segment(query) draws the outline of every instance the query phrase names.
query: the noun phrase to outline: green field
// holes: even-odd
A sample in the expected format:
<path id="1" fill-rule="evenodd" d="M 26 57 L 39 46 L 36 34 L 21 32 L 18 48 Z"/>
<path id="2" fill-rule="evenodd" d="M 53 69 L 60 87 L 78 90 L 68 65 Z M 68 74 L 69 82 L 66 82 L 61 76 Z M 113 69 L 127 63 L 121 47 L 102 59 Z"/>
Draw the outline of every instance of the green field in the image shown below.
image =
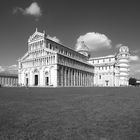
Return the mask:
<path id="1" fill-rule="evenodd" d="M 134 88 L 130 87 L 126 88 L 97 88 L 92 87 L 92 88 L 31 88 L 28 89 L 24 88 L 0 88 L 0 140 L 140 140 L 140 88 Z"/>

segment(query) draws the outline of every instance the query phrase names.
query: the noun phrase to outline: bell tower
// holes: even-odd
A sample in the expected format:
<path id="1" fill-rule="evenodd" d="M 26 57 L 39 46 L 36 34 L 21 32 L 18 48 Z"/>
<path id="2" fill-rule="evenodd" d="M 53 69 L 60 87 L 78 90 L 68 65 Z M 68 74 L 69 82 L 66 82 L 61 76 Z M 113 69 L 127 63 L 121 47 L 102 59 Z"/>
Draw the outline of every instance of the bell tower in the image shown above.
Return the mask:
<path id="1" fill-rule="evenodd" d="M 120 46 L 119 52 L 117 56 L 117 65 L 119 69 L 119 78 L 120 76 L 119 81 L 119 85 L 122 86 L 128 86 L 129 74 L 129 65 L 130 67 L 129 62 L 129 56 L 130 56 L 129 52 L 129 48 L 126 46 L 122 46 L 121 48 Z"/>

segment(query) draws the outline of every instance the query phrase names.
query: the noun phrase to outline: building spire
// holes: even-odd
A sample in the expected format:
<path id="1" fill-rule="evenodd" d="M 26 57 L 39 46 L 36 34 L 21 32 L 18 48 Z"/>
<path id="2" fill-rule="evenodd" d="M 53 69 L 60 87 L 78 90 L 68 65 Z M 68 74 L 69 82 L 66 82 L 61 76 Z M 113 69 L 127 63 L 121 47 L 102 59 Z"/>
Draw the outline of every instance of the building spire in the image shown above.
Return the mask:
<path id="1" fill-rule="evenodd" d="M 44 37 L 47 37 L 46 32 L 47 31 L 43 30 Z"/>
<path id="2" fill-rule="evenodd" d="M 37 26 L 36 28 L 36 32 L 38 32 Z"/>
<path id="3" fill-rule="evenodd" d="M 43 30 L 43 33 L 46 34 L 46 32 L 47 31 Z"/>

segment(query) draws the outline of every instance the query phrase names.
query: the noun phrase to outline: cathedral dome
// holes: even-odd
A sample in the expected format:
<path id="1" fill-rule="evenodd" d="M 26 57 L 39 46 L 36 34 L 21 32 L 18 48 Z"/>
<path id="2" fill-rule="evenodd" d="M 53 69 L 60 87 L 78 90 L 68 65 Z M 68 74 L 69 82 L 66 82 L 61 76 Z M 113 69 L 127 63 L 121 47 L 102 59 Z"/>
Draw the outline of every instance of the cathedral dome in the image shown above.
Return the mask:
<path id="1" fill-rule="evenodd" d="M 89 49 L 86 45 L 84 41 L 82 41 L 79 48 L 77 50 L 78 52 L 83 51 L 89 52 Z"/>
<path id="2" fill-rule="evenodd" d="M 78 52 L 88 57 L 90 56 L 89 53 L 89 49 L 86 45 L 84 41 L 82 41 L 79 45 L 81 46 L 77 48 L 77 52 Z"/>

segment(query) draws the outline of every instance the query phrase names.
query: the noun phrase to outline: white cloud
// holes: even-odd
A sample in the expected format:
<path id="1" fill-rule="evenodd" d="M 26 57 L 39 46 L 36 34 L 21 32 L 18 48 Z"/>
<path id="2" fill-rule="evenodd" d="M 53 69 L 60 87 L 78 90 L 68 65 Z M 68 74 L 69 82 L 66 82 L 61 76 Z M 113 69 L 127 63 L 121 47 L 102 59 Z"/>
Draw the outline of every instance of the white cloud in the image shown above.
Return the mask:
<path id="1" fill-rule="evenodd" d="M 17 67 L 17 65 L 15 64 L 8 67 L 13 68 Z"/>
<path id="2" fill-rule="evenodd" d="M 93 32 L 89 32 L 89 33 L 84 34 L 86 35 L 81 35 L 77 40 L 76 46 L 76 50 L 80 49 L 81 45 L 80 45 L 82 40 L 83 41 L 84 41 L 87 46 L 88 47 L 90 51 L 94 51 L 102 49 L 110 49 L 111 47 L 111 40 L 109 40 L 107 36 L 103 34 Z"/>
<path id="3" fill-rule="evenodd" d="M 137 73 L 140 73 L 140 70 L 136 70 Z"/>
<path id="4" fill-rule="evenodd" d="M 1 65 L 0 67 L 0 72 L 3 72 L 4 70 L 4 69 Z"/>
<path id="5" fill-rule="evenodd" d="M 27 14 L 32 15 L 38 17 L 42 15 L 41 9 L 40 9 L 39 5 L 35 2 L 33 2 L 29 7 L 25 9 L 24 14 Z"/>
<path id="6" fill-rule="evenodd" d="M 13 65 L 9 66 L 0 66 L 0 72 L 9 73 L 16 74 L 18 69 L 18 66 L 16 65 Z"/>
<path id="7" fill-rule="evenodd" d="M 134 64 L 132 63 L 130 66 L 130 75 L 135 75 L 140 73 L 140 63 Z"/>
<path id="8" fill-rule="evenodd" d="M 15 64 L 13 64 L 15 65 L 7 66 L 6 70 L 10 71 L 14 71 L 18 70 L 18 66 Z"/>
<path id="9" fill-rule="evenodd" d="M 134 50 L 131 52 L 135 53 L 135 54 L 140 52 L 140 49 L 136 49 L 138 50 Z"/>
<path id="10" fill-rule="evenodd" d="M 23 13 L 24 13 L 24 9 L 19 7 L 17 7 L 13 9 L 13 14 L 15 14 L 19 12 L 19 11 Z"/>
<path id="11" fill-rule="evenodd" d="M 49 35 L 47 35 L 47 38 L 55 42 L 60 43 L 60 41 L 56 36 L 52 37 Z"/>
<path id="12" fill-rule="evenodd" d="M 18 12 L 20 12 L 24 15 L 30 15 L 38 18 L 39 17 L 43 14 L 42 13 L 41 9 L 38 4 L 37 2 L 32 2 L 34 3 L 30 3 L 32 4 L 28 7 L 24 9 L 20 7 L 16 7 L 13 11 L 14 14 Z"/>
<path id="13" fill-rule="evenodd" d="M 130 61 L 138 61 L 139 60 L 139 56 L 135 55 L 136 56 L 130 56 Z"/>

